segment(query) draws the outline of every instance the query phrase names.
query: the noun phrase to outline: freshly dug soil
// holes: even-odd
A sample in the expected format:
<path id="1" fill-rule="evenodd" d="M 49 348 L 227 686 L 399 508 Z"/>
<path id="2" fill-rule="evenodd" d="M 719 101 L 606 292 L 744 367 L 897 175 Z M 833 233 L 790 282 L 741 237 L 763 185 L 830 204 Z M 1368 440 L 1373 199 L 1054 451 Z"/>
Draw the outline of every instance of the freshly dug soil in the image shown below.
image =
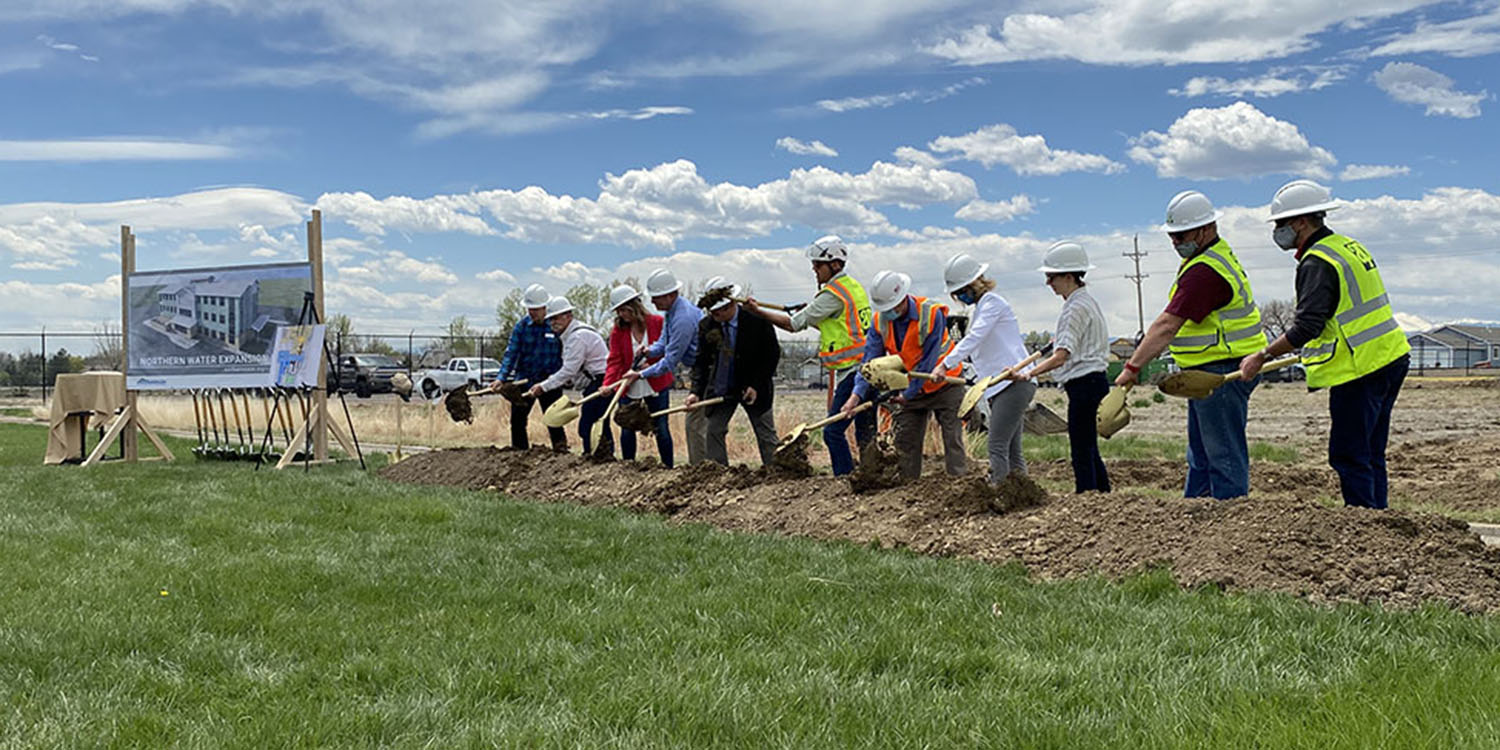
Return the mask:
<path id="1" fill-rule="evenodd" d="M 1248 500 L 1218 501 L 1154 497 L 1117 490 L 1114 494 L 1054 495 L 1041 500 L 1027 485 L 994 490 L 970 480 L 931 475 L 897 488 L 855 494 L 830 477 L 782 478 L 771 472 L 704 464 L 670 471 L 643 464 L 602 464 L 541 449 L 507 452 L 487 447 L 420 454 L 382 470 L 382 477 L 401 482 L 497 490 L 518 498 L 625 507 L 740 531 L 780 533 L 908 548 L 925 554 L 961 556 L 996 562 L 1020 561 L 1041 580 L 1101 574 L 1114 578 L 1165 565 L 1181 586 L 1217 585 L 1227 589 L 1286 592 L 1317 602 L 1362 601 L 1404 608 L 1435 600 L 1468 612 L 1500 612 L 1500 549 L 1488 549 L 1462 522 L 1432 514 L 1329 508 L 1287 492 L 1260 492 Z M 1269 464 L 1257 463 L 1256 475 L 1266 475 Z M 1159 481 L 1177 485 L 1180 475 Z M 1146 461 L 1132 469 L 1144 475 Z"/>
<path id="2" fill-rule="evenodd" d="M 702 294 L 697 302 L 697 306 L 702 309 L 708 310 L 720 302 L 730 298 L 733 290 L 733 286 L 726 286 L 707 290 Z"/>
<path id="3" fill-rule="evenodd" d="M 466 387 L 460 387 L 452 390 L 444 397 L 444 406 L 453 422 L 473 423 L 472 405 Z"/>
<path id="4" fill-rule="evenodd" d="M 498 391 L 502 397 L 513 403 L 522 404 L 530 404 L 534 399 L 527 395 L 527 388 L 515 382 L 504 382 L 500 386 Z"/>
<path id="5" fill-rule="evenodd" d="M 808 458 L 808 450 L 809 438 L 805 432 L 791 443 L 778 448 L 773 455 L 772 463 L 766 469 L 771 475 L 787 478 L 800 478 L 812 476 L 815 471 Z"/>
<path id="6" fill-rule="evenodd" d="M 897 454 L 887 440 L 882 437 L 871 441 L 860 448 L 859 462 L 854 471 L 850 473 L 848 479 L 851 490 L 856 494 L 881 491 L 901 486 L 903 482 L 898 466 Z"/>
<path id="7" fill-rule="evenodd" d="M 649 407 L 642 401 L 632 401 L 631 403 L 618 407 L 614 415 L 614 422 L 624 430 L 629 430 L 645 434 L 653 432 L 654 426 Z"/>

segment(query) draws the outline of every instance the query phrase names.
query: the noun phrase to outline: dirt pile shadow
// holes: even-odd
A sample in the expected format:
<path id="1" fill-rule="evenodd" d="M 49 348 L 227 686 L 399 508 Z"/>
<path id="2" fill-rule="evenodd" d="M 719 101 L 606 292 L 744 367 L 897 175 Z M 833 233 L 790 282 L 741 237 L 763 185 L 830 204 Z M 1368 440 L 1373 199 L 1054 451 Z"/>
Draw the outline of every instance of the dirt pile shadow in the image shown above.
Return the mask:
<path id="1" fill-rule="evenodd" d="M 1500 549 L 1490 550 L 1459 521 L 1431 514 L 1329 508 L 1291 493 L 1267 493 L 1235 501 L 1190 500 L 1128 493 L 1045 496 L 1029 479 L 993 489 L 975 479 L 931 475 L 898 487 L 855 494 L 845 483 L 829 477 L 785 478 L 770 471 L 705 464 L 670 470 L 632 461 L 598 465 L 582 458 L 543 450 L 509 451 L 487 448 L 440 451 L 416 456 L 381 471 L 392 481 L 498 490 L 516 498 L 629 508 L 740 531 L 765 532 L 902 547 L 926 554 L 1022 563 L 1039 579 L 1102 574 L 1113 578 L 1167 565 L 1180 585 L 1285 592 L 1317 602 L 1362 601 L 1404 608 L 1435 600 L 1469 612 L 1500 611 Z"/>

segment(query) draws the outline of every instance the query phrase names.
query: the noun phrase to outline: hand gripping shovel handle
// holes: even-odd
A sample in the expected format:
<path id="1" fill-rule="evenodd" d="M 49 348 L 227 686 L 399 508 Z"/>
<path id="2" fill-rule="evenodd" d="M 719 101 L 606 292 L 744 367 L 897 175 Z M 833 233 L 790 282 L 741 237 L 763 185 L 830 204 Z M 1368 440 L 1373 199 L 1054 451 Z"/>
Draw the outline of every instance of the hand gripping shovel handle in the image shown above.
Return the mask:
<path id="1" fill-rule="evenodd" d="M 1262 366 L 1260 373 L 1266 373 L 1285 368 L 1300 361 L 1300 357 L 1296 355 L 1291 355 L 1275 361 L 1269 362 Z M 1223 383 L 1242 379 L 1242 371 L 1238 369 L 1225 375 Z"/>
<path id="2" fill-rule="evenodd" d="M 654 418 L 682 412 L 691 411 L 721 403 L 725 400 L 722 396 L 698 401 L 690 405 L 684 405 L 670 408 L 651 413 L 650 416 Z"/>

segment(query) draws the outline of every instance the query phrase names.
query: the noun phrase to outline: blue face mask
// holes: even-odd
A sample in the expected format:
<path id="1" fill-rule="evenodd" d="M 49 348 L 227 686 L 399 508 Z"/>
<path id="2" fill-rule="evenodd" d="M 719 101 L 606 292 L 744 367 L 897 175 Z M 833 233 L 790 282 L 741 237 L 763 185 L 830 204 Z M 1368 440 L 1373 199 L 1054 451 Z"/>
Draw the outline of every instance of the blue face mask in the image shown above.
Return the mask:
<path id="1" fill-rule="evenodd" d="M 1174 249 L 1181 258 L 1185 259 L 1190 258 L 1197 253 L 1199 247 L 1196 241 L 1189 240 L 1181 243 L 1174 243 Z"/>
<path id="2" fill-rule="evenodd" d="M 954 294 L 954 298 L 965 305 L 974 305 L 977 299 L 972 290 L 966 288 Z"/>

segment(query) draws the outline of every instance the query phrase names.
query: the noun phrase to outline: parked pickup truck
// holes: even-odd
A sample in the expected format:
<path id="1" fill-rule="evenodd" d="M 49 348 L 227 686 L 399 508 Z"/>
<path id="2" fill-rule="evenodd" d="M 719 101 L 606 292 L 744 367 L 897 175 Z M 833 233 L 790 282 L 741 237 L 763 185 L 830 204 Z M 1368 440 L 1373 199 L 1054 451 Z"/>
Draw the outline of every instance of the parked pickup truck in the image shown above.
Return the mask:
<path id="1" fill-rule="evenodd" d="M 367 398 L 376 393 L 388 393 L 392 391 L 391 380 L 393 375 L 406 369 L 397 359 L 388 355 L 369 353 L 354 353 L 341 355 L 337 361 L 337 366 L 333 378 L 339 392 L 352 392 L 361 398 Z"/>
<path id="2" fill-rule="evenodd" d="M 472 390 L 487 386 L 499 376 L 500 363 L 493 358 L 457 357 L 448 360 L 443 367 L 421 370 L 411 376 L 417 391 L 427 398 L 431 399 L 459 387 L 466 387 Z"/>

